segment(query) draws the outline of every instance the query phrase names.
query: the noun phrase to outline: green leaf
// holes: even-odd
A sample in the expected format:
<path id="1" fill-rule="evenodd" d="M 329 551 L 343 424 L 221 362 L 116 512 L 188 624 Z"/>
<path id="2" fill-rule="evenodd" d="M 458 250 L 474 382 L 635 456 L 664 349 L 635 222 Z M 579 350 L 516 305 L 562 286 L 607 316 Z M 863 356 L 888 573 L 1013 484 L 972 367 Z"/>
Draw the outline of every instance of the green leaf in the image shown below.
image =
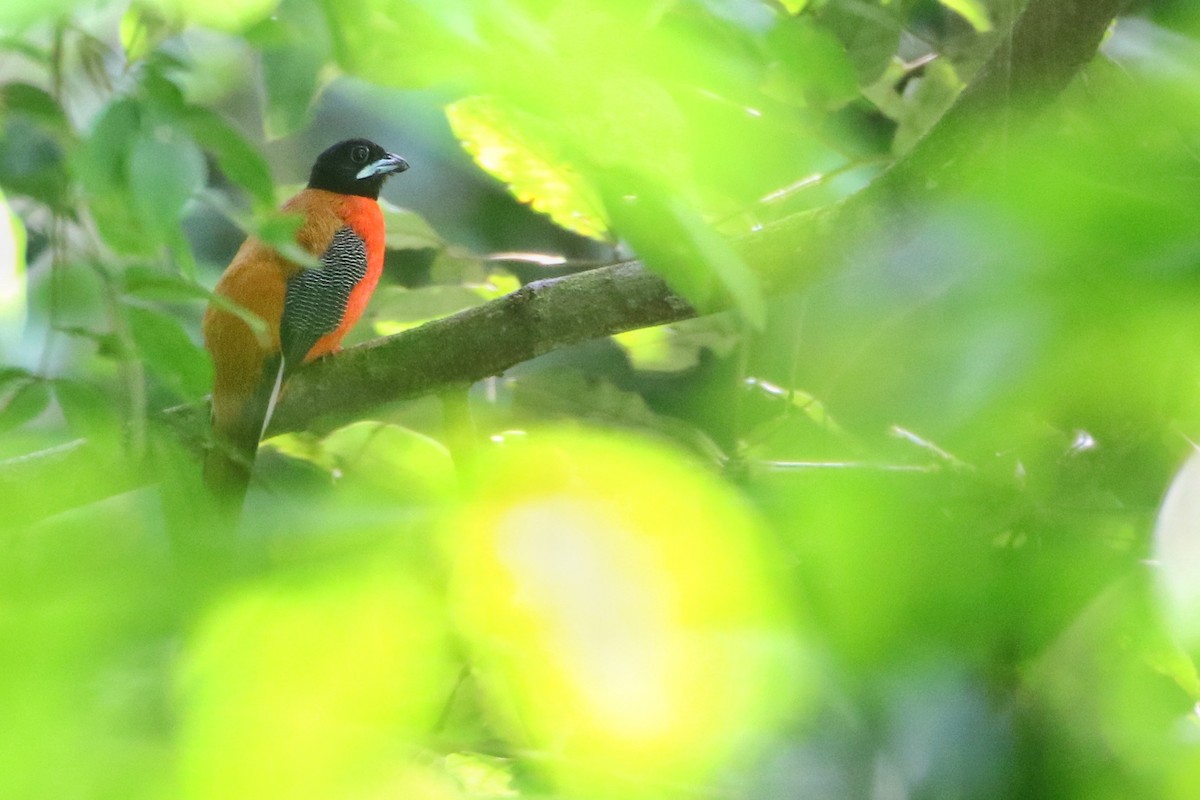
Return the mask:
<path id="1" fill-rule="evenodd" d="M 482 5 L 472 0 L 324 0 L 325 13 L 328 19 L 338 62 L 349 73 L 385 86 L 412 88 L 449 83 L 471 75 L 484 58 L 486 51 L 475 24 Z M 504 11 L 517 12 L 512 4 L 504 4 Z"/>
<path id="2" fill-rule="evenodd" d="M 0 110 L 7 114 L 18 113 L 26 116 L 58 134 L 65 137 L 70 134 L 71 126 L 61 106 L 50 94 L 43 89 L 28 83 L 16 81 L 0 85 Z"/>
<path id="3" fill-rule="evenodd" d="M 729 241 L 708 225 L 695 208 L 670 188 L 660 187 L 634 177 L 614 176 L 613 186 L 608 188 L 610 194 L 623 193 L 622 200 L 613 202 L 611 211 L 615 227 L 651 269 L 660 274 L 703 313 L 718 309 L 723 303 L 723 294 L 752 326 L 760 329 L 766 322 L 766 304 L 758 278 L 745 263 Z"/>
<path id="4" fill-rule="evenodd" d="M 24 425 L 39 416 L 48 407 L 50 400 L 50 391 L 47 382 L 35 378 L 20 384 L 0 405 L 0 433 L 4 433 Z"/>
<path id="5" fill-rule="evenodd" d="M 317 257 L 300 247 L 295 238 L 296 234 L 303 222 L 303 216 L 296 213 L 285 213 L 272 209 L 259 216 L 253 223 L 252 233 L 292 262 L 310 268 L 321 268 L 321 263 Z"/>
<path id="6" fill-rule="evenodd" d="M 382 199 L 378 202 L 384 214 L 387 249 L 400 250 L 441 249 L 445 247 L 445 242 L 422 216 L 408 209 L 400 208 Z"/>
<path id="7" fill-rule="evenodd" d="M 122 272 L 123 291 L 129 296 L 147 300 L 170 302 L 183 302 L 195 300 L 202 300 L 237 316 L 245 322 L 264 346 L 269 343 L 270 337 L 264 320 L 222 295 L 216 294 L 196 282 L 177 273 L 141 266 L 132 266 Z"/>
<path id="8" fill-rule="evenodd" d="M 169 272 L 150 267 L 134 265 L 127 268 L 122 272 L 121 277 L 124 292 L 129 295 L 149 300 L 166 301 L 187 301 L 199 299 L 208 300 L 212 293 L 199 284 L 184 277 L 175 272 Z"/>
<path id="9" fill-rule="evenodd" d="M 117 436 L 121 430 L 121 419 L 112 397 L 96 386 L 79 380 L 59 379 L 53 382 L 55 397 L 72 432 L 78 436 L 95 442 Z"/>
<path id="10" fill-rule="evenodd" d="M 29 41 L 26 37 L 9 33 L 0 32 L 0 50 L 6 51 L 20 55 L 40 66 L 46 66 L 50 64 L 52 59 L 46 46 Z"/>
<path id="11" fill-rule="evenodd" d="M 0 391 L 6 390 L 11 384 L 33 378 L 30 372 L 22 368 L 16 367 L 0 366 Z"/>
<path id="12" fill-rule="evenodd" d="M 76 173 L 79 177 L 96 223 L 107 245 L 120 252 L 131 253 L 145 253 L 153 250 L 153 244 L 143 234 L 139 219 L 131 205 L 126 171 L 131 143 L 137 141 L 141 134 L 142 106 L 133 99 L 123 98 L 112 103 L 100 114 L 91 132 L 73 160 Z"/>
<path id="13" fill-rule="evenodd" d="M 993 27 L 986 5 L 978 0 L 938 0 L 942 5 L 963 17 L 977 32 L 984 33 L 991 31 Z"/>
<path id="14" fill-rule="evenodd" d="M 71 182 L 66 169 L 65 138 L 56 134 L 47 126 L 19 113 L 14 113 L 5 118 L 0 129 L 0 184 L 12 193 L 27 196 L 66 216 L 73 216 L 68 193 Z"/>
<path id="15" fill-rule="evenodd" d="M 772 28 L 767 37 L 768 52 L 775 59 L 769 68 L 767 89 L 772 94 L 788 102 L 807 105 L 819 110 L 840 108 L 858 96 L 858 81 L 854 66 L 841 42 L 828 30 L 819 27 L 808 17 L 783 18 Z"/>
<path id="16" fill-rule="evenodd" d="M 489 275 L 488 267 L 482 259 L 460 251 L 456 248 L 439 251 L 430 267 L 430 278 L 434 284 L 478 285 L 488 281 Z"/>
<path id="17" fill-rule="evenodd" d="M 308 123 L 312 105 L 322 87 L 321 73 L 333 56 L 333 45 L 323 10 L 318 0 L 284 0 L 275 13 L 251 32 L 252 40 L 260 42 L 263 81 L 266 97 L 265 124 L 268 138 L 278 138 L 293 133 Z"/>
<path id="18" fill-rule="evenodd" d="M 261 209 L 275 208 L 274 187 L 269 167 L 259 151 L 248 142 L 242 134 L 220 116 L 205 108 L 188 106 L 181 115 L 179 121 L 199 146 L 212 154 L 219 168 L 224 175 L 248 191 Z"/>
<path id="19" fill-rule="evenodd" d="M 153 376 L 184 401 L 198 400 L 212 388 L 211 362 L 204 350 L 191 341 L 178 320 L 164 313 L 126 304 L 125 314 L 140 356 Z"/>
<path id="20" fill-rule="evenodd" d="M 164 239 L 178 229 L 184 206 L 204 183 L 206 170 L 203 156 L 193 141 L 170 124 L 155 124 L 144 130 L 133 144 L 129 160 L 129 175 L 131 195 L 139 215 L 146 227 Z"/>
<path id="21" fill-rule="evenodd" d="M 865 0 L 831 0 L 816 13 L 818 23 L 829 30 L 841 40 L 851 61 L 855 67 L 860 85 L 872 84 L 882 73 L 898 49 L 903 28 L 899 15 L 900 11 L 897 4 L 890 8 Z"/>
<path id="22" fill-rule="evenodd" d="M 605 240 L 608 227 L 603 205 L 593 186 L 554 150 L 551 138 L 539 134 L 539 123 L 536 118 L 511 109 L 488 97 L 476 96 L 460 100 L 446 106 L 446 114 L 453 133 L 482 168 L 506 184 L 518 200 L 547 215 L 561 227 L 595 239 Z"/>

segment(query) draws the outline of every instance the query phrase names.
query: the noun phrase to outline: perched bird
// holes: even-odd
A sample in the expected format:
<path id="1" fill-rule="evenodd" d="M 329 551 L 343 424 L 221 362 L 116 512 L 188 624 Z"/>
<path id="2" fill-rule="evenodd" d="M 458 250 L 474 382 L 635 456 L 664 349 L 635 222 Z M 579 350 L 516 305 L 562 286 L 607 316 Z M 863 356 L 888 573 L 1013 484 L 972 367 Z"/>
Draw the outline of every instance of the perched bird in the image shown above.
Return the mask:
<path id="1" fill-rule="evenodd" d="M 212 404 L 214 446 L 205 459 L 204 481 L 227 505 L 240 508 L 258 445 L 288 377 L 303 364 L 338 349 L 343 338 L 361 316 L 382 272 L 385 244 L 384 220 L 377 200 L 386 177 L 409 169 L 406 160 L 363 138 L 337 142 L 318 156 L 306 187 L 282 206 L 284 212 L 298 213 L 304 219 L 294 238 L 301 248 L 319 259 L 320 267 L 303 267 L 252 236 L 242 245 L 216 285 L 215 293 L 261 318 L 268 326 L 264 342 L 247 323 L 224 304 L 210 303 L 202 322 L 204 340 L 214 365 Z"/>

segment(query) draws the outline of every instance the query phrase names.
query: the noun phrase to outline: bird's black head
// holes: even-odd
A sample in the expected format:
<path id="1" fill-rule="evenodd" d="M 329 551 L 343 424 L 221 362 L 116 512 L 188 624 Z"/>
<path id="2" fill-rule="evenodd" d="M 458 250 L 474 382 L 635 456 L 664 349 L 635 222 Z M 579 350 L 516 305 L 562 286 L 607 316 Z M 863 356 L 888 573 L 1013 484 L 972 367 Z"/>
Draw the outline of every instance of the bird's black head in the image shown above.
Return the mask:
<path id="1" fill-rule="evenodd" d="M 368 140 L 359 138 L 342 141 L 328 148 L 317 159 L 311 172 L 307 187 L 377 199 L 385 179 L 389 175 L 407 170 L 409 165 L 402 157 L 387 152 L 380 146 Z"/>

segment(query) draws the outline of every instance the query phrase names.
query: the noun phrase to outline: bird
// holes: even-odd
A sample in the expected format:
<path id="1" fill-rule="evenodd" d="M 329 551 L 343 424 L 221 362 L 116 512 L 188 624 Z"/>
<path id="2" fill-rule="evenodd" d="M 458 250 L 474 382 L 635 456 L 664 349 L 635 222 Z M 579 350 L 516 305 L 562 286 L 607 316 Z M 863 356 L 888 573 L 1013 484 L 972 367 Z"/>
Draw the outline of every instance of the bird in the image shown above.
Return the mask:
<path id="1" fill-rule="evenodd" d="M 301 215 L 302 221 L 295 235 L 296 244 L 319 261 L 319 265 L 304 266 L 252 235 L 240 247 L 218 281 L 202 322 L 203 341 L 212 361 L 214 379 L 211 406 L 213 439 L 204 461 L 204 482 L 224 508 L 240 511 L 259 444 L 289 378 L 302 365 L 340 349 L 341 342 L 362 315 L 382 273 L 385 245 L 385 223 L 377 198 L 387 177 L 408 170 L 409 162 L 368 139 L 353 138 L 329 146 L 315 160 L 306 187 L 282 204 L 282 212 Z M 230 304 L 261 319 L 266 325 L 265 336 L 258 332 Z"/>

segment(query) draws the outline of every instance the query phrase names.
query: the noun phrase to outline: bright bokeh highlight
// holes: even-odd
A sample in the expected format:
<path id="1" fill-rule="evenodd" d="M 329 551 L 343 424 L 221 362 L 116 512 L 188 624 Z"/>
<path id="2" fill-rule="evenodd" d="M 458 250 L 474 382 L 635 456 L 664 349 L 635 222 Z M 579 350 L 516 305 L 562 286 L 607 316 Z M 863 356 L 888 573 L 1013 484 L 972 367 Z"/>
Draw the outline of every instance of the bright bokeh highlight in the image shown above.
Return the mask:
<path id="1" fill-rule="evenodd" d="M 638 796 L 705 776 L 768 729 L 781 711 L 794 708 L 807 677 L 799 662 L 797 634 L 785 626 L 784 599 L 765 561 L 765 530 L 750 510 L 707 472 L 662 445 L 593 431 L 536 433 L 495 449 L 479 467 L 479 491 L 457 519 L 449 543 L 457 618 L 480 665 L 480 681 L 504 708 L 512 734 L 547 752 L 547 770 L 565 786 L 593 795 L 616 790 Z"/>

